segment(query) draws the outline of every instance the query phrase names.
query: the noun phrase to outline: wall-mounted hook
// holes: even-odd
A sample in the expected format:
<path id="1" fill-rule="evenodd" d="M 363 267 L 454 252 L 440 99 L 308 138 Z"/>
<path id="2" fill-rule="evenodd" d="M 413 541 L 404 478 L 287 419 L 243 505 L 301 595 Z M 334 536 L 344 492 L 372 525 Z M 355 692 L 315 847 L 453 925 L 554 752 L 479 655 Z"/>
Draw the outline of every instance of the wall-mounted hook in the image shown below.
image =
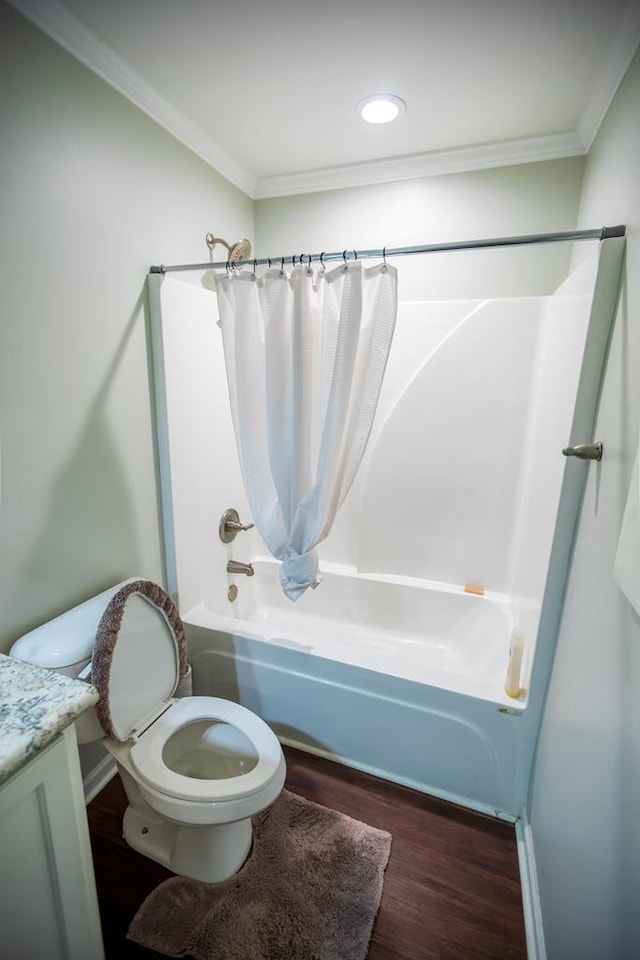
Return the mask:
<path id="1" fill-rule="evenodd" d="M 577 457 L 578 459 L 601 461 L 603 453 L 603 444 L 599 442 L 588 443 L 565 447 L 562 451 L 563 455 L 567 457 Z"/>

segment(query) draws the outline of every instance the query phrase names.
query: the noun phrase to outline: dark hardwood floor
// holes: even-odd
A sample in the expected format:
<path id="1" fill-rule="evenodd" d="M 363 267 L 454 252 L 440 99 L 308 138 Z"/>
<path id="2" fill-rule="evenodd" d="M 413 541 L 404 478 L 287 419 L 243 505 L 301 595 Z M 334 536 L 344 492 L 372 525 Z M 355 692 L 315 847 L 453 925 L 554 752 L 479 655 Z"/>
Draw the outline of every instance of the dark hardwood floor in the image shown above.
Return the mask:
<path id="1" fill-rule="evenodd" d="M 311 755 L 285 747 L 288 770 L 286 786 L 290 791 L 392 833 L 392 845 L 380 909 L 374 929 L 368 960 L 526 960 L 526 947 L 514 827 L 507 824 Z M 119 778 L 114 778 L 87 808 L 107 960 L 159 960 L 162 956 L 126 940 L 127 927 L 140 904 L 150 891 L 171 873 L 130 849 L 121 837 L 121 822 L 126 802 Z"/>

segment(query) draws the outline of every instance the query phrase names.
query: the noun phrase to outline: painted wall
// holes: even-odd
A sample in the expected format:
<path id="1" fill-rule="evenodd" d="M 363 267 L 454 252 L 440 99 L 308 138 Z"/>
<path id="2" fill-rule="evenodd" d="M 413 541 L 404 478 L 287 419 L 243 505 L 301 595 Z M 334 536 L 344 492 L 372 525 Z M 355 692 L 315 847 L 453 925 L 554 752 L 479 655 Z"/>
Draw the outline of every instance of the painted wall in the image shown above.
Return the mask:
<path id="1" fill-rule="evenodd" d="M 257 201 L 255 207 L 256 247 L 259 257 L 327 251 L 378 248 L 575 229 L 584 160 L 581 157 L 409 181 Z M 551 294 L 565 278 L 571 252 L 570 245 L 547 245 L 539 247 L 406 257 L 398 261 L 402 270 L 399 297 L 406 300 L 431 299 L 467 299 Z"/>
<path id="2" fill-rule="evenodd" d="M 640 622 L 613 580 L 613 565 L 638 439 L 640 414 L 640 65 L 637 54 L 607 114 L 588 158 L 578 226 L 603 222 L 628 224 L 626 273 L 603 382 L 595 436 L 605 447 L 601 466 L 587 466 L 588 478 L 535 766 L 530 816 L 535 849 L 548 960 L 626 960 L 640 956 L 640 835 L 637 824 L 640 790 Z"/>
<path id="3" fill-rule="evenodd" d="M 124 577 L 140 573 L 155 580 L 162 577 L 146 332 L 145 276 L 151 263 L 208 259 L 204 236 L 208 230 L 233 239 L 252 235 L 253 204 L 183 146 L 4 3 L 0 3 L 0 248 L 2 252 L 2 317 L 0 328 L 0 650 L 7 651 L 16 636 Z"/>

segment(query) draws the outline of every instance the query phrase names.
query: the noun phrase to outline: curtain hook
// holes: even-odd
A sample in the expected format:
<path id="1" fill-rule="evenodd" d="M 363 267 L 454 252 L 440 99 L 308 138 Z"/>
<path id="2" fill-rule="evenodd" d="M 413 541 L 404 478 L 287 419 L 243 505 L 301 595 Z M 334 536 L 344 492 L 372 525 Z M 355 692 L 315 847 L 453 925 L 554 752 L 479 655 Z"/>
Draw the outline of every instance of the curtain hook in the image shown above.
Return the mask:
<path id="1" fill-rule="evenodd" d="M 386 250 L 386 246 L 385 246 L 382 251 L 383 255 L 383 269 L 385 270 L 387 269 Z"/>
<path id="2" fill-rule="evenodd" d="M 321 265 L 323 271 L 326 272 L 326 266 L 324 262 L 324 250 L 320 255 L 319 257 Z"/>
<path id="3" fill-rule="evenodd" d="M 344 265 L 342 270 L 346 272 L 348 270 L 346 254 L 346 250 L 347 249 L 343 250 L 343 263 Z"/>
<path id="4" fill-rule="evenodd" d="M 231 262 L 228 259 L 225 265 L 227 276 L 229 276 L 231 272 L 232 266 Z"/>
<path id="5" fill-rule="evenodd" d="M 354 255 L 354 258 L 357 262 L 358 258 L 358 254 L 356 250 L 354 249 L 353 251 Z"/>
<path id="6" fill-rule="evenodd" d="M 280 272 L 281 276 L 284 276 L 284 257 L 281 257 L 281 267 Z"/>
<path id="7" fill-rule="evenodd" d="M 267 258 L 268 264 L 268 269 L 271 269 L 272 265 L 272 261 L 270 257 Z"/>

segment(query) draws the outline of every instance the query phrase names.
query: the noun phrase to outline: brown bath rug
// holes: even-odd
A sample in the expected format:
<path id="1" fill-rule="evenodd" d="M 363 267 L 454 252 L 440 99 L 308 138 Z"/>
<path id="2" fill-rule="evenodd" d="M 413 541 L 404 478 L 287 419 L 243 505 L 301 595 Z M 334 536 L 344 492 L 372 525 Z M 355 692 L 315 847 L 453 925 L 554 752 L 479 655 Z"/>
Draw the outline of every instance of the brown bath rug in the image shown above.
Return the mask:
<path id="1" fill-rule="evenodd" d="M 251 854 L 239 872 L 228 880 L 212 884 L 175 876 L 161 883 L 145 900 L 130 925 L 128 937 L 143 946 L 174 957 L 191 956 L 199 960 L 365 960 L 382 893 L 383 877 L 390 853 L 391 835 L 284 790 L 278 800 L 254 819 L 254 842 Z"/>

